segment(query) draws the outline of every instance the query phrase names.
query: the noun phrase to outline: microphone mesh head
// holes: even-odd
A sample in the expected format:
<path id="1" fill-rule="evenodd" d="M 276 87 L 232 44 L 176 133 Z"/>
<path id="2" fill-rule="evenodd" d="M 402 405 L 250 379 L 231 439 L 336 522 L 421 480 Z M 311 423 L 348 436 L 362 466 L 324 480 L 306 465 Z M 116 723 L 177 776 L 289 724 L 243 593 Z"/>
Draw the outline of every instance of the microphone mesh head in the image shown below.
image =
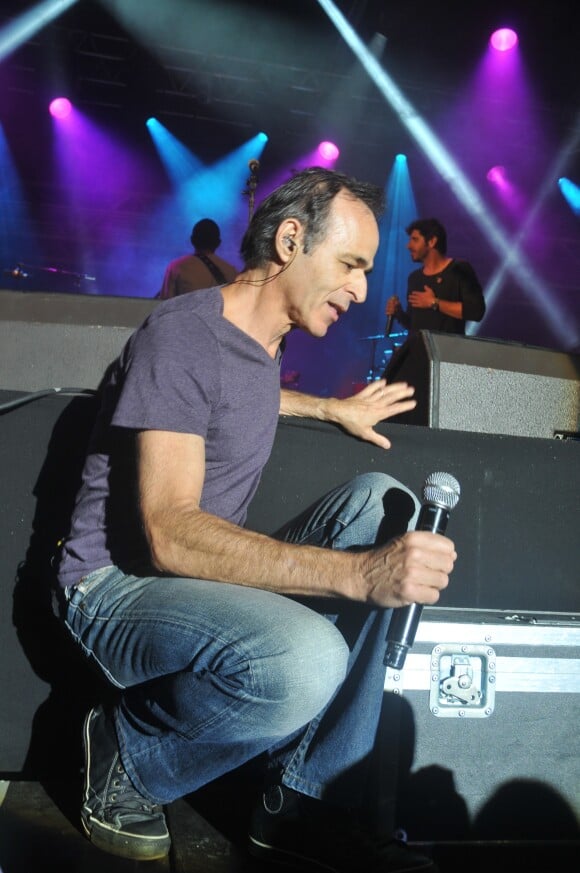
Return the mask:
<path id="1" fill-rule="evenodd" d="M 423 488 L 423 498 L 425 502 L 433 504 L 449 510 L 453 509 L 458 502 L 460 495 L 460 486 L 457 480 L 450 474 L 443 472 L 436 472 L 429 475 L 425 481 Z"/>

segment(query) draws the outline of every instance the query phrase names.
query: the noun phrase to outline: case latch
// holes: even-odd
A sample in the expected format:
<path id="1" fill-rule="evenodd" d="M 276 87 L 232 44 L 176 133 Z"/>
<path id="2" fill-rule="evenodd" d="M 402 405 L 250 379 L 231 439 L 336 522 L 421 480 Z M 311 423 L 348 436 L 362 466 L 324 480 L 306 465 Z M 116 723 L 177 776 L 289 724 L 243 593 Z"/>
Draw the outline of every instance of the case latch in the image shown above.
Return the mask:
<path id="1" fill-rule="evenodd" d="M 440 645 L 434 647 L 431 654 L 430 711 L 437 717 L 474 718 L 485 718 L 490 716 L 494 710 L 496 657 L 494 650 L 489 646 L 461 644 Z"/>

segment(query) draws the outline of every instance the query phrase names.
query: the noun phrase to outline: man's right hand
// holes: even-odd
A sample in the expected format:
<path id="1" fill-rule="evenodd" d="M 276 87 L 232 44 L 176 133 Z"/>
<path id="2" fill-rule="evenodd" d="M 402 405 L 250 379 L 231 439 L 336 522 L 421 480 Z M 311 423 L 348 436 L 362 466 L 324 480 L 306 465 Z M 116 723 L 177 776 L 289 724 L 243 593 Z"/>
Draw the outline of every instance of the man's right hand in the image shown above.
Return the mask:
<path id="1" fill-rule="evenodd" d="M 357 554 L 362 563 L 361 567 L 367 594 L 367 602 L 380 607 L 400 607 L 415 603 L 432 605 L 438 601 L 442 590 L 446 588 L 457 556 L 453 542 L 444 536 L 427 531 L 413 531 L 396 538 L 384 546 Z"/>
<path id="2" fill-rule="evenodd" d="M 385 314 L 387 316 L 391 316 L 396 314 L 401 308 L 400 300 L 397 295 L 392 295 L 388 300 L 386 305 Z"/>

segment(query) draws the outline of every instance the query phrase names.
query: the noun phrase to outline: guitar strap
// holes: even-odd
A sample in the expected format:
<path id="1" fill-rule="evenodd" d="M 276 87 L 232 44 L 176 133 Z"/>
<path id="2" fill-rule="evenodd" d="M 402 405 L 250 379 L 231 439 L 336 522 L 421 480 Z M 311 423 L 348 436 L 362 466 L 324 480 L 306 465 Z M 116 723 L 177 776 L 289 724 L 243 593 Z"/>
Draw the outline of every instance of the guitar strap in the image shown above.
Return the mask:
<path id="1" fill-rule="evenodd" d="M 199 258 L 209 270 L 212 274 L 218 284 L 223 284 L 227 281 L 225 276 L 216 264 L 206 255 L 202 253 L 195 253 L 195 256 Z"/>

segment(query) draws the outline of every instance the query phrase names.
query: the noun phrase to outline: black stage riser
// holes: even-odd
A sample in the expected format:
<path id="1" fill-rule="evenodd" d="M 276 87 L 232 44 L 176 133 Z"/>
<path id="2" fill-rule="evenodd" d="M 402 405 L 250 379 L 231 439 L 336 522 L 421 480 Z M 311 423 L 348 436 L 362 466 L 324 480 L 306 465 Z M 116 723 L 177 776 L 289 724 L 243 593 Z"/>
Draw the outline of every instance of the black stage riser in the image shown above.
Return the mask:
<path id="1" fill-rule="evenodd" d="M 359 472 L 384 469 L 420 493 L 425 477 L 433 471 L 444 470 L 456 476 L 462 488 L 461 501 L 450 517 L 447 533 L 455 541 L 459 556 L 452 582 L 440 601 L 443 607 L 573 612 L 578 608 L 578 558 L 580 442 L 437 430 L 417 426 L 383 425 L 379 428 L 393 441 L 388 453 L 348 437 L 334 427 L 316 422 L 282 419 L 274 448 L 249 514 L 249 526 L 269 534 L 328 489 Z M 66 708 L 78 706 L 78 717 L 92 686 L 51 617 L 49 556 L 57 540 L 64 532 L 77 488 L 83 456 L 95 411 L 95 398 L 88 396 L 72 398 L 54 394 L 0 414 L 1 476 L 3 497 L 0 507 L 0 563 L 2 594 L 0 613 L 3 653 L 0 669 L 0 696 L 3 714 L 0 735 L 0 771 L 21 771 L 27 762 L 28 748 L 32 741 L 30 768 L 60 760 L 51 742 L 67 740 L 67 728 L 79 727 L 72 714 L 53 713 L 55 701 L 63 700 Z M 0 405 L 19 396 L 17 392 L 0 390 Z M 39 726 L 31 730 L 35 714 Z"/>

